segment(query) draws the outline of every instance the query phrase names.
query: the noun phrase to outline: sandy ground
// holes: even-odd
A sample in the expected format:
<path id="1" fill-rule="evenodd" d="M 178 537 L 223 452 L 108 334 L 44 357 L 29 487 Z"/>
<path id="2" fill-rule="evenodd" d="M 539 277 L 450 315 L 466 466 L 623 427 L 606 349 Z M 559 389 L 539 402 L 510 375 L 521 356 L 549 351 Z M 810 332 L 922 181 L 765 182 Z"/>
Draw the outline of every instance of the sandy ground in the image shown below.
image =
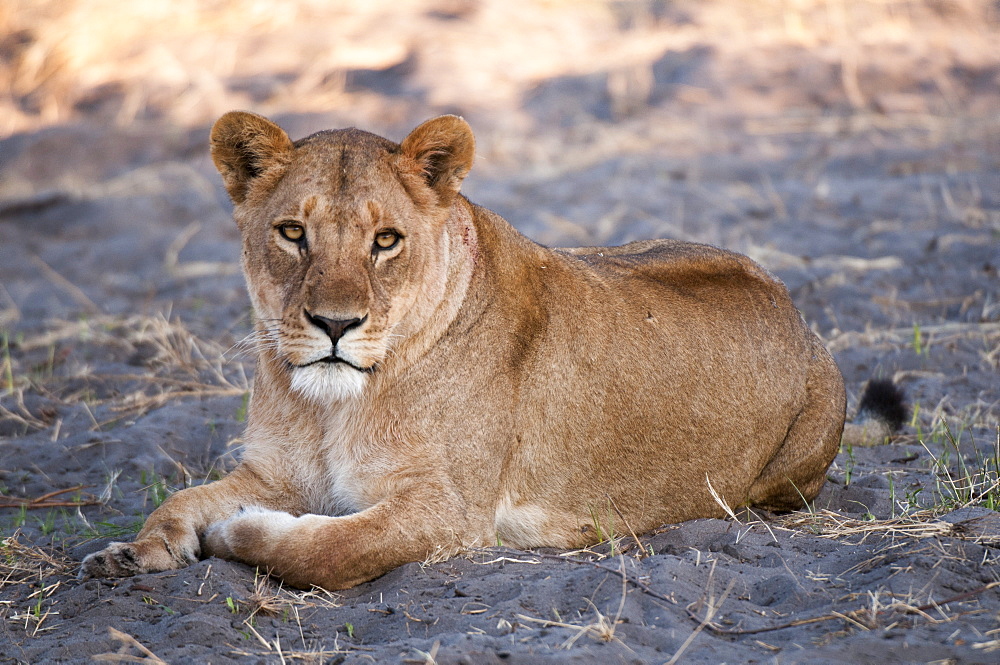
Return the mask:
<path id="1" fill-rule="evenodd" d="M 0 451 L 0 663 L 166 662 L 171 663 L 996 663 L 1000 658 L 1000 137 L 1000 14 L 990 2 L 470 2 L 374 2 L 365 10 L 328 9 L 321 3 L 215 3 L 138 3 L 116 13 L 99 0 L 88 3 L 26 3 L 0 10 Z M 584 552 L 484 550 L 434 564 L 410 564 L 344 593 L 292 593 L 245 566 L 209 559 L 182 571 L 111 581 L 74 579 L 79 559 L 112 539 L 129 538 L 169 490 L 219 477 L 237 458 L 253 361 L 232 347 L 250 331 L 248 300 L 237 268 L 238 236 L 205 143 L 213 117 L 230 108 L 250 108 L 278 118 L 295 139 L 322 128 L 356 125 L 398 140 L 421 120 L 441 112 L 462 113 L 478 133 L 477 163 L 463 191 L 545 245 L 612 244 L 656 236 L 708 242 L 750 254 L 786 282 L 801 312 L 838 358 L 853 403 L 870 376 L 891 377 L 906 390 L 914 415 L 900 438 L 886 446 L 841 451 L 817 504 L 803 512 L 691 521 L 639 535 L 618 524 L 611 541 Z"/>

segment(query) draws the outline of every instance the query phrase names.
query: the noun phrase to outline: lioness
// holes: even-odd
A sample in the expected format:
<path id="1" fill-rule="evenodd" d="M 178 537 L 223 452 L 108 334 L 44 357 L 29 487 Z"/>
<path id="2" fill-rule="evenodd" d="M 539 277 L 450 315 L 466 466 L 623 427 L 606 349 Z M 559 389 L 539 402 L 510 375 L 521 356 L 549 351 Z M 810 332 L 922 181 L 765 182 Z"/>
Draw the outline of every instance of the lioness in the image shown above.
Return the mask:
<path id="1" fill-rule="evenodd" d="M 478 545 L 579 547 L 594 543 L 611 521 L 638 534 L 669 522 L 724 514 L 712 491 L 729 505 L 793 510 L 818 494 L 838 447 L 845 419 L 845 386 L 833 359 L 799 316 L 783 284 L 747 257 L 705 245 L 659 239 L 606 248 L 549 249 L 529 241 L 497 214 L 469 202 L 458 190 L 474 159 L 474 137 L 461 117 L 441 116 L 416 127 L 400 144 L 354 129 L 321 132 L 293 143 L 281 128 L 259 115 L 231 111 L 216 122 L 211 133 L 211 154 L 232 200 L 242 239 L 242 263 L 256 316 L 257 364 L 242 464 L 218 482 L 179 491 L 151 514 L 134 543 L 115 543 L 83 561 L 83 576 L 117 576 L 179 568 L 209 554 L 261 566 L 293 585 L 341 589 L 372 579 L 401 564 Z"/>

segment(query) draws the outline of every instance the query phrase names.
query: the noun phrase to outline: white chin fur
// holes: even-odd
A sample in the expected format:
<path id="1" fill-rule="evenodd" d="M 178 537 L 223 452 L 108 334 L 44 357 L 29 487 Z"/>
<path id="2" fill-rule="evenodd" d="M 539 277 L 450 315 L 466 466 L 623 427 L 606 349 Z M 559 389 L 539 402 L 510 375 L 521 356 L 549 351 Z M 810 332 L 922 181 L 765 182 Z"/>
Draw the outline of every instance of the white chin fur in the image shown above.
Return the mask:
<path id="1" fill-rule="evenodd" d="M 345 364 L 337 364 L 317 364 L 293 370 L 291 380 L 291 388 L 310 400 L 321 403 L 339 401 L 359 396 L 363 390 L 368 375 Z"/>

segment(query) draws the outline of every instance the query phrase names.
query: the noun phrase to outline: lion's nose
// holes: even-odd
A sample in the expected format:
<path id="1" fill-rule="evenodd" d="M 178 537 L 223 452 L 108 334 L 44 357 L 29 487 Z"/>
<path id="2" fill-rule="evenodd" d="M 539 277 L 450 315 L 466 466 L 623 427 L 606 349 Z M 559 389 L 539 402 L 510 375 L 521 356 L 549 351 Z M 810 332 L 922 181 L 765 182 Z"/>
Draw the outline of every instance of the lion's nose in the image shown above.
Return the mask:
<path id="1" fill-rule="evenodd" d="M 367 315 L 361 318 L 343 319 L 333 319 L 317 315 L 314 315 L 305 310 L 306 317 L 311 323 L 324 331 L 330 339 L 335 348 L 338 341 L 348 329 L 359 326 L 367 319 Z"/>

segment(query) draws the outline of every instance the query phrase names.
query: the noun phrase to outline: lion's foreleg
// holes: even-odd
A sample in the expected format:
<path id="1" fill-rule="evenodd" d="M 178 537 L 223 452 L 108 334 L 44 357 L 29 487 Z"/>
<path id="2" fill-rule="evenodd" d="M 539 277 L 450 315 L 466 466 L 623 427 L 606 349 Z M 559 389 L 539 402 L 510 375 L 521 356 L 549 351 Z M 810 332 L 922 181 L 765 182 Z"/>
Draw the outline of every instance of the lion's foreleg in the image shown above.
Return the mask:
<path id="1" fill-rule="evenodd" d="M 292 586 L 307 588 L 314 585 L 332 590 L 347 588 L 379 576 L 404 563 L 423 560 L 433 556 L 452 554 L 460 545 L 457 535 L 463 532 L 463 512 L 442 500 L 440 495 L 429 497 L 420 492 L 397 495 L 361 512 L 346 516 L 293 515 L 269 510 L 247 509 L 209 528 L 204 539 L 207 554 L 241 561 L 267 570 Z"/>
<path id="2" fill-rule="evenodd" d="M 133 543 L 113 543 L 104 549 L 85 558 L 80 571 L 80 577 L 119 577 L 179 568 L 197 561 L 201 553 L 200 537 L 211 523 L 229 518 L 247 504 L 286 510 L 294 509 L 290 504 L 293 497 L 286 491 L 264 482 L 261 477 L 244 464 L 220 480 L 204 485 L 185 489 L 173 494 L 149 516 Z"/>

